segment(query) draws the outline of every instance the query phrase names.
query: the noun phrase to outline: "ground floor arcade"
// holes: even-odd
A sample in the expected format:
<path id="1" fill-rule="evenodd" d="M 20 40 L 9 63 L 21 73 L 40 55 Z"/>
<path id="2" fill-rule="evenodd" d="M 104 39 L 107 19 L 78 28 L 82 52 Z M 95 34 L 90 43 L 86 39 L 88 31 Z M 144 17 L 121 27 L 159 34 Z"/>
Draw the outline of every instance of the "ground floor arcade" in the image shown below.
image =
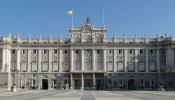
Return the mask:
<path id="1" fill-rule="evenodd" d="M 20 73 L 15 75 L 15 77 L 11 77 L 11 83 L 9 76 L 7 76 L 11 74 L 4 73 L 0 76 L 4 76 L 1 79 L 0 86 L 3 88 L 7 88 L 10 83 L 14 85 L 18 88 L 23 89 L 56 89 L 61 90 L 65 89 L 70 90 L 156 90 L 162 86 L 166 87 L 168 89 L 175 89 L 175 78 L 174 80 L 175 74 L 173 73 L 166 74 L 148 73 L 99 73 L 51 73 L 39 73 L 35 72 L 37 73 Z"/>

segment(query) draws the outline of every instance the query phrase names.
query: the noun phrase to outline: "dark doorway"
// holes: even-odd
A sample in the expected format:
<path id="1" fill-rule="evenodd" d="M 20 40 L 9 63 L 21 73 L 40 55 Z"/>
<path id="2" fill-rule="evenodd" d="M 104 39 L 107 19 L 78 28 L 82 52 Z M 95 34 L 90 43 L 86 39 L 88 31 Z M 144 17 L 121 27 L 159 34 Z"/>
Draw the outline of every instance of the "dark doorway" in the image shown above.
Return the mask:
<path id="1" fill-rule="evenodd" d="M 81 80 L 79 79 L 75 79 L 74 82 L 74 89 L 80 89 L 81 87 Z"/>
<path id="2" fill-rule="evenodd" d="M 47 88 L 48 90 L 48 79 L 42 79 L 42 89 L 46 90 Z"/>
<path id="3" fill-rule="evenodd" d="M 134 79 L 129 79 L 128 82 L 128 90 L 134 90 Z"/>
<path id="4" fill-rule="evenodd" d="M 102 90 L 103 88 L 103 84 L 102 79 L 96 79 L 96 89 L 98 90 Z"/>
<path id="5" fill-rule="evenodd" d="M 89 90 L 92 89 L 93 85 L 93 80 L 91 79 L 85 79 L 84 82 L 84 86 L 85 90 Z"/>

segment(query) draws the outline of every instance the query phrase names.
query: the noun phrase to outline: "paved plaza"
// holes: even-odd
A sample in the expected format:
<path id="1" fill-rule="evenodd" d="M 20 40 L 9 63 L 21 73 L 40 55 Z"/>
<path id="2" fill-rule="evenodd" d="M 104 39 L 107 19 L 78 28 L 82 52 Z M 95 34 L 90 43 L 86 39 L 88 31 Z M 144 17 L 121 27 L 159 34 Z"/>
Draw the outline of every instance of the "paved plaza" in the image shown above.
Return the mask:
<path id="1" fill-rule="evenodd" d="M 14 92 L 6 91 L 2 90 L 4 91 L 0 91 L 0 100 L 174 100 L 175 98 L 175 91 L 163 91 L 165 92 L 157 91 L 82 91 L 76 90 L 72 91 L 68 91 L 52 90 L 53 91 L 48 90 L 44 91 L 45 90 L 26 90 Z"/>

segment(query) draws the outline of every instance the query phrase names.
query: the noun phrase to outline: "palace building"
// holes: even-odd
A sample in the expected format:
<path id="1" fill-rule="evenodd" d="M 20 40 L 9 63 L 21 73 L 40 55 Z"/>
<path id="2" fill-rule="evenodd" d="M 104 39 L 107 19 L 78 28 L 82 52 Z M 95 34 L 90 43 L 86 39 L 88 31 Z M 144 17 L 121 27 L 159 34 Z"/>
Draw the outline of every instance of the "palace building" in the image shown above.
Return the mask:
<path id="1" fill-rule="evenodd" d="M 171 36 L 164 36 L 153 38 L 148 38 L 145 34 L 145 38 L 137 38 L 137 35 L 133 38 L 129 38 L 125 36 L 123 38 L 119 38 L 115 37 L 111 38 L 106 37 L 107 28 L 103 27 L 94 27 L 88 17 L 82 27 L 71 27 L 69 31 L 72 37 L 65 39 L 61 37 L 57 39 L 51 36 L 45 40 L 41 35 L 38 39 L 33 39 L 29 36 L 30 37 L 26 39 L 18 37 L 9 36 L 5 36 L 0 38 L 0 88 L 6 88 L 10 90 L 13 85 L 20 89 L 64 89 L 68 89 L 73 90 L 75 89 L 86 90 L 147 90 L 158 89 L 162 86 L 167 89 L 175 89 L 175 37 Z"/>

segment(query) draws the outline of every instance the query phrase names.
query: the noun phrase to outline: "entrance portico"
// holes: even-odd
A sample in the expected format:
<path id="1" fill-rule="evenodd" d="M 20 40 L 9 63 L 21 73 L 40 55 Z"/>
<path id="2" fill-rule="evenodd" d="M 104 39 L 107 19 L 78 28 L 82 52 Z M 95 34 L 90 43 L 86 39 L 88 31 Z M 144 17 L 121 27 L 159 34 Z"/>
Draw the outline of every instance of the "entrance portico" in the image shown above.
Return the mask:
<path id="1" fill-rule="evenodd" d="M 85 90 L 92 90 L 99 89 L 97 90 L 102 89 L 103 89 L 103 79 L 104 81 L 103 76 L 104 76 L 103 74 L 89 73 L 71 73 L 70 77 L 71 79 L 70 78 L 71 82 L 71 89 L 76 89 L 80 90 L 78 89 Z"/>

